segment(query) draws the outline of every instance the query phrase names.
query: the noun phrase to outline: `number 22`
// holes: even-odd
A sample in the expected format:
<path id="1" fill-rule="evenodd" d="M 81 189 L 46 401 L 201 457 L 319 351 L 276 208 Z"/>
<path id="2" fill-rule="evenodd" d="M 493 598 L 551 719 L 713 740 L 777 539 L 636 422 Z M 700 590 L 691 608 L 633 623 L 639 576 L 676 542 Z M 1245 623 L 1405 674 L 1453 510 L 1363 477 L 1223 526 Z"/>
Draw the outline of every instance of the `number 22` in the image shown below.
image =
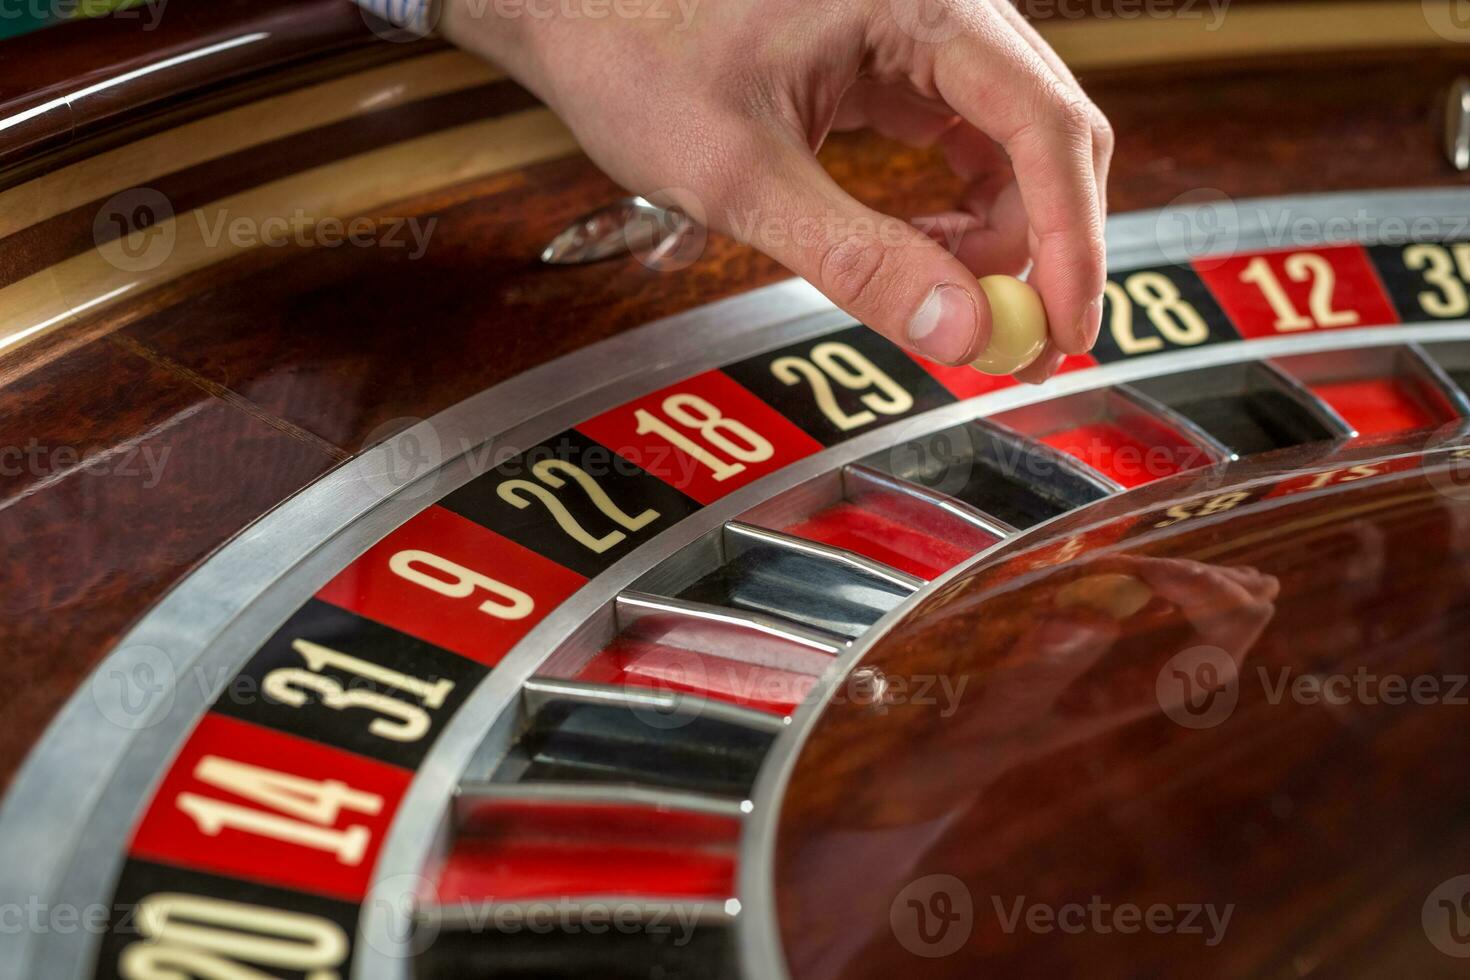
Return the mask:
<path id="1" fill-rule="evenodd" d="M 546 486 L 522 479 L 508 480 L 498 486 L 497 493 L 504 500 L 519 509 L 527 508 L 534 498 L 547 508 L 563 531 L 579 543 L 595 553 L 603 553 L 626 539 L 626 531 L 638 531 L 659 518 L 660 512 L 648 508 L 635 516 L 629 515 L 618 506 L 592 476 L 574 464 L 560 460 L 543 460 L 533 465 L 532 474 Z M 564 474 L 576 483 L 600 512 L 624 530 L 615 530 L 596 537 L 582 526 L 562 501 L 546 487 L 560 489 L 566 486 L 566 480 L 559 474 Z"/>

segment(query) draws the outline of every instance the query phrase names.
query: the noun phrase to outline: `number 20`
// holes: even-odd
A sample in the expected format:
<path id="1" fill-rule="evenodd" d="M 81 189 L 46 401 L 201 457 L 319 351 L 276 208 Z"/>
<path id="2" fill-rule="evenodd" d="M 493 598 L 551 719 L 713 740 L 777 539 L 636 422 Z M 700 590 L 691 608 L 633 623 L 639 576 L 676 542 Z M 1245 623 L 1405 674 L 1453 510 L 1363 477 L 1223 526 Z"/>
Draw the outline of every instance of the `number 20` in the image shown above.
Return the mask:
<path id="1" fill-rule="evenodd" d="M 295 912 L 182 893 L 161 893 L 149 896 L 137 905 L 137 920 L 143 939 L 127 946 L 119 960 L 119 974 L 127 980 L 177 980 L 186 976 L 209 980 L 252 980 L 265 975 L 244 964 L 250 964 L 305 973 L 310 980 L 335 980 L 351 949 L 344 929 L 329 920 Z"/>

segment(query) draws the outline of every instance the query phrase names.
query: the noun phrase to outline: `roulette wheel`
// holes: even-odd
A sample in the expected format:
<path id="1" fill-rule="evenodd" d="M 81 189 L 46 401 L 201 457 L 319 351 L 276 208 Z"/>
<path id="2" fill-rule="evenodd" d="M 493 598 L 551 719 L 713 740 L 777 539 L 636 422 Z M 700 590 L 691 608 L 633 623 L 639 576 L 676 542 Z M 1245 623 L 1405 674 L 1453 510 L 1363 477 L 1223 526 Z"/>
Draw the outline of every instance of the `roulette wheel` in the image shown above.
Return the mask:
<path id="1" fill-rule="evenodd" d="M 1241 3 L 1217 20 L 1186 5 L 1141 18 L 1123 4 L 1035 17 L 1118 128 L 1103 334 L 1043 387 L 910 357 L 747 248 L 714 236 L 670 263 L 606 211 L 620 194 L 528 93 L 487 66 L 429 41 L 406 41 L 342 3 L 175 3 L 145 32 L 129 11 L 30 33 L 0 47 L 0 296 L 4 735 L 0 740 L 0 975 L 19 977 L 824 977 L 873 975 L 1288 976 L 1461 976 L 1470 943 L 1463 617 L 1470 515 L 1470 131 L 1464 127 L 1464 31 L 1449 3 Z M 894 212 L 921 213 L 954 192 L 932 154 L 845 135 L 822 151 L 837 179 Z M 614 253 L 598 263 L 548 262 L 568 240 Z"/>

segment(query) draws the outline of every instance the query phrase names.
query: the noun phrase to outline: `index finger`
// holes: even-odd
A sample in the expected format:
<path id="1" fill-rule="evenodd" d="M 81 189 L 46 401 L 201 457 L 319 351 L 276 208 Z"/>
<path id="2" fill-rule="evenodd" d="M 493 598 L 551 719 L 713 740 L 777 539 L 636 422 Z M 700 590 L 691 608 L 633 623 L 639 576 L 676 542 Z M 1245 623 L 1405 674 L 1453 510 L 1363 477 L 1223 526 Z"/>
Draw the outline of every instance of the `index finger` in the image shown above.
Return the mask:
<path id="1" fill-rule="evenodd" d="M 1063 353 L 1082 353 L 1090 348 L 1100 323 L 1105 272 L 1102 207 L 1093 159 L 1092 112 L 1083 94 L 1062 81 L 1005 19 L 996 16 L 940 45 L 935 55 L 934 80 L 939 92 L 966 120 L 999 142 L 1011 158 L 1030 228 L 1030 244 L 1034 266 L 1030 279 L 1044 301 L 1053 344 Z"/>

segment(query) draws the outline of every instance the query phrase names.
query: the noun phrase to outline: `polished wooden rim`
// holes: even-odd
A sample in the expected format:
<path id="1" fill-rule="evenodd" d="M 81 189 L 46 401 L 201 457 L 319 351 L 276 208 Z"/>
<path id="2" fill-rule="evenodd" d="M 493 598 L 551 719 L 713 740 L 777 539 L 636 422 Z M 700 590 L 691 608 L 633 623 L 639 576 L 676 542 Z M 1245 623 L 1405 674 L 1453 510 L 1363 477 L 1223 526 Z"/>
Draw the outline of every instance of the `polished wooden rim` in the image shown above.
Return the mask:
<path id="1" fill-rule="evenodd" d="M 213 115 L 99 154 L 0 194 L 0 239 L 122 188 L 145 185 L 165 175 L 284 138 L 324 128 L 370 112 L 382 112 L 434 97 L 486 85 L 504 77 L 491 66 L 456 52 L 437 52 L 402 63 L 371 69 Z"/>
<path id="2" fill-rule="evenodd" d="M 0 194 L 0 354 L 132 300 L 148 290 L 252 249 L 200 233 L 224 217 L 256 223 L 297 211 L 316 221 L 379 214 L 394 201 L 576 152 L 576 143 L 558 119 L 490 67 L 458 52 L 437 51 L 258 100 L 154 134 L 65 166 Z M 1196 17 L 1104 17 L 1040 22 L 1038 28 L 1077 70 L 1096 71 L 1313 54 L 1443 47 L 1456 42 L 1448 1 L 1409 5 L 1388 0 L 1340 1 L 1228 8 L 1217 21 L 1206 8 Z M 144 232 L 104 240 L 97 227 L 115 196 L 144 186 L 163 193 L 175 213 Z M 172 242 L 166 259 L 144 268 L 131 256 L 160 234 Z M 0 127 L 36 110 L 20 101 L 0 106 Z M 46 113 L 11 128 L 24 132 Z"/>
<path id="3" fill-rule="evenodd" d="M 573 152 L 576 146 L 569 133 L 542 109 L 464 125 L 447 131 L 397 143 L 273 181 L 189 210 L 61 261 L 0 290 L 0 350 L 30 340 L 133 297 L 147 289 L 261 246 L 254 235 L 239 239 L 211 234 L 222 222 L 246 221 L 251 228 L 266 228 L 268 219 L 300 211 L 313 223 L 362 217 L 391 201 Z M 160 264 L 147 269 L 148 259 L 134 257 L 160 237 L 168 255 Z M 378 225 L 402 216 L 380 216 Z M 432 169 L 422 166 L 424 160 L 435 161 Z"/>

